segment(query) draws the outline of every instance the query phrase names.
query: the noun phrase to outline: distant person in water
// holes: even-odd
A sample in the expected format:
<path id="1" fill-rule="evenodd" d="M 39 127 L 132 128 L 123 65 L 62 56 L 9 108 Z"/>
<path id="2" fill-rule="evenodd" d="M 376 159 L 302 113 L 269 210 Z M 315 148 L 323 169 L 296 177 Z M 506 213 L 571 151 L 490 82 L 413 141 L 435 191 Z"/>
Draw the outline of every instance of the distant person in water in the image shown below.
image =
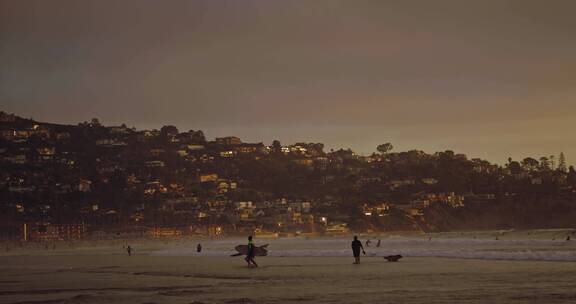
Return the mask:
<path id="1" fill-rule="evenodd" d="M 202 247 L 200 243 L 198 243 L 197 246 L 197 253 L 200 253 L 202 251 Z"/>
<path id="2" fill-rule="evenodd" d="M 379 238 L 376 245 L 376 247 L 380 247 L 381 245 L 381 241 Z"/>
<path id="3" fill-rule="evenodd" d="M 133 251 L 132 247 L 129 245 L 126 247 L 126 250 L 128 254 L 128 256 L 131 256 Z"/>
<path id="4" fill-rule="evenodd" d="M 571 239 L 572 238 L 568 235 L 566 238 L 566 241 L 570 241 Z"/>
<path id="5" fill-rule="evenodd" d="M 258 267 L 257 263 L 254 261 L 255 251 L 255 247 L 252 236 L 248 236 L 248 251 L 247 255 L 245 259 L 248 264 L 248 267 L 253 267 L 251 266 Z"/>
<path id="6" fill-rule="evenodd" d="M 352 249 L 354 257 L 354 264 L 360 264 L 360 251 L 362 251 L 364 255 L 365 254 L 366 254 L 364 250 L 361 242 L 359 241 L 357 236 L 354 236 L 354 239 L 351 244 Z"/>
<path id="7" fill-rule="evenodd" d="M 365 244 L 366 244 L 367 247 L 369 247 L 371 243 L 371 241 L 372 240 L 368 239 Z"/>

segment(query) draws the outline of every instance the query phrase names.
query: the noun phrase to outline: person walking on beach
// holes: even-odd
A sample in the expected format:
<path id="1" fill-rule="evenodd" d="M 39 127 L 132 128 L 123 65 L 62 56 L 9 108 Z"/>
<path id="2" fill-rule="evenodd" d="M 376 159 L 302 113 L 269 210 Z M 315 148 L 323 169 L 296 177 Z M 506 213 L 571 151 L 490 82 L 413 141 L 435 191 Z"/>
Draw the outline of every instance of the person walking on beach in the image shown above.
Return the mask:
<path id="1" fill-rule="evenodd" d="M 247 255 L 245 259 L 248 264 L 248 267 L 252 267 L 252 264 L 254 267 L 258 267 L 257 263 L 254 261 L 255 253 L 255 246 L 253 241 L 252 236 L 248 236 L 248 248 Z"/>
<path id="2" fill-rule="evenodd" d="M 365 243 L 367 247 L 370 247 L 371 241 L 369 238 Z"/>
<path id="3" fill-rule="evenodd" d="M 360 252 L 362 249 L 363 254 L 366 254 L 364 250 L 361 242 L 359 241 L 357 236 L 354 236 L 354 239 L 351 244 L 352 249 L 354 257 L 354 263 L 352 264 L 360 264 Z"/>
<path id="4" fill-rule="evenodd" d="M 381 239 L 378 239 L 376 247 L 380 247 L 381 245 Z"/>
<path id="5" fill-rule="evenodd" d="M 130 245 L 129 244 L 126 248 L 126 250 L 128 254 L 128 256 L 131 256 L 132 254 L 133 249 L 132 249 Z"/>

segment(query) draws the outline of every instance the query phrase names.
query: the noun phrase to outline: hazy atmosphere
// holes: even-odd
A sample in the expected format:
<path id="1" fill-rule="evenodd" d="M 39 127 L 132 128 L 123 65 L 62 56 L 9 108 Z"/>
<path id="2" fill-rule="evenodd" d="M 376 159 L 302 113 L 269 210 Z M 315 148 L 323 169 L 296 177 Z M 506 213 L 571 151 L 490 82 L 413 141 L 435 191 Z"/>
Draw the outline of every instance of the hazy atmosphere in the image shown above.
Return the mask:
<path id="1" fill-rule="evenodd" d="M 576 112 L 576 38 L 575 1 L 189 1 L 2 1 L 0 5 L 0 103 L 2 110 L 42 121 L 74 124 L 96 117 L 106 124 L 125 124 L 139 128 L 159 128 L 166 124 L 175 124 L 180 130 L 202 129 L 208 137 L 235 135 L 247 141 L 281 142 L 312 141 L 325 143 L 328 148 L 349 148 L 368 155 L 382 142 L 392 142 L 396 150 L 421 149 L 430 152 L 449 149 L 502 164 L 509 157 L 546 156 L 564 151 L 570 164 L 576 156 L 576 148 L 571 131 Z"/>
<path id="2" fill-rule="evenodd" d="M 576 304 L 576 143 L 573 132 L 576 119 L 576 0 L 335 0 L 301 1 L 277 0 L 0 0 L 0 303 L 13 304 L 335 304 L 339 303 L 472 304 Z"/>

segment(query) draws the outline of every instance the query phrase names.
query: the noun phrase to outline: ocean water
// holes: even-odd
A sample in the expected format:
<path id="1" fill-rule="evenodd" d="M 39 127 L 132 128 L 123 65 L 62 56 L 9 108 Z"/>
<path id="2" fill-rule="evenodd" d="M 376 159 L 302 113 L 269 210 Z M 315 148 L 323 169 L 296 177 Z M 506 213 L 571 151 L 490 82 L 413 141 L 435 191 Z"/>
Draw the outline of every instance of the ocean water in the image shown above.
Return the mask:
<path id="1" fill-rule="evenodd" d="M 422 234 L 413 233 L 376 235 L 359 235 L 359 239 L 365 244 L 366 240 L 370 239 L 372 243 L 368 246 L 364 245 L 367 256 L 373 257 L 400 254 L 406 257 L 433 257 L 504 260 L 576 261 L 576 229 L 557 229 L 555 230 L 531 230 L 481 231 Z M 352 236 L 339 236 L 337 237 L 302 237 L 271 239 L 255 239 L 257 245 L 269 244 L 268 249 L 268 255 L 278 257 L 334 257 L 351 256 L 350 242 Z M 228 256 L 235 253 L 234 246 L 246 243 L 245 239 L 235 238 L 230 239 L 200 241 L 203 247 L 201 254 L 196 252 L 196 242 L 188 241 L 168 244 L 164 247 L 148 251 L 147 254 L 155 256 Z M 380 247 L 376 247 L 378 239 L 382 240 Z"/>

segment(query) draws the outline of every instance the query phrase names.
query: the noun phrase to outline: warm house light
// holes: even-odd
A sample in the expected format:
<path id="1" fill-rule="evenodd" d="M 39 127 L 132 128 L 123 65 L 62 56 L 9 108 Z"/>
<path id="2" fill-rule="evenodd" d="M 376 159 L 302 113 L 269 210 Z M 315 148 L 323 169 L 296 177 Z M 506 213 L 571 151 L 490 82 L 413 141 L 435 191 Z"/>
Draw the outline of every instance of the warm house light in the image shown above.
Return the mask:
<path id="1" fill-rule="evenodd" d="M 16 204 L 16 211 L 20 213 L 23 213 L 24 211 L 24 205 L 20 203 Z"/>
<path id="2" fill-rule="evenodd" d="M 220 151 L 220 156 L 223 157 L 230 157 L 234 156 L 234 151 L 222 151 L 221 153 Z"/>

